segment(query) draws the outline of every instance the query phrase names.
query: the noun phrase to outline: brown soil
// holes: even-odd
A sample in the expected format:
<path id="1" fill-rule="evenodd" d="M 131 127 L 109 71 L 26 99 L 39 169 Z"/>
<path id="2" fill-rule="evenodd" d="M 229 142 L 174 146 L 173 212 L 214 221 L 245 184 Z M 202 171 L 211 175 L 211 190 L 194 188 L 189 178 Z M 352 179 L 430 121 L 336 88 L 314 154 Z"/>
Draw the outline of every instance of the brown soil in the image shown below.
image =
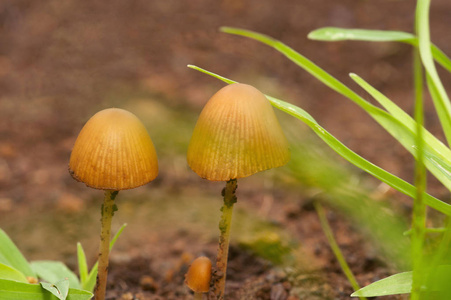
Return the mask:
<path id="1" fill-rule="evenodd" d="M 255 85 L 263 91 L 301 106 L 328 130 L 352 149 L 371 161 L 408 181 L 412 181 L 413 161 L 407 152 L 355 105 L 327 88 L 272 49 L 253 41 L 217 32 L 220 26 L 231 26 L 249 29 L 275 37 L 302 53 L 342 81 L 358 90 L 347 73 L 356 72 L 408 111 L 412 111 L 411 49 L 408 45 L 349 42 L 324 43 L 307 40 L 307 32 L 320 27 L 331 26 L 412 31 L 415 5 L 412 1 L 291 0 L 279 1 L 264 0 L 118 1 L 45 1 L 7 0 L 0 3 L 0 226 L 13 238 L 29 259 L 59 259 L 76 269 L 75 243 L 81 240 L 92 263 L 97 249 L 98 199 L 101 195 L 72 180 L 67 171 L 67 164 L 73 142 L 85 121 L 99 109 L 115 106 L 130 109 L 146 123 L 158 150 L 161 171 L 158 179 L 147 187 L 122 193 L 115 227 L 126 221 L 130 225 L 112 254 L 107 297 L 111 299 L 192 299 L 192 295 L 183 284 L 183 275 L 192 259 L 202 254 L 214 259 L 216 250 L 216 223 L 220 202 L 220 184 L 204 182 L 187 168 L 184 153 L 195 119 L 204 103 L 223 83 L 187 68 L 186 64 L 194 64 L 230 78 Z M 243 200 L 236 205 L 248 219 L 258 216 L 258 222 L 274 226 L 296 244 L 291 249 L 297 263 L 277 265 L 257 255 L 238 239 L 232 241 L 227 284 L 227 299 L 349 299 L 352 290 L 328 246 L 311 201 L 316 189 L 306 189 L 305 193 L 271 184 L 272 180 L 262 175 L 256 179 L 246 179 L 240 186 Z M 392 262 L 386 260 L 350 219 L 331 208 L 328 216 L 345 256 L 362 286 L 398 271 Z M 431 17 L 432 40 L 446 53 L 451 53 L 451 37 L 448 33 L 451 5 L 448 0 L 437 0 L 432 2 Z M 426 108 L 426 124 L 435 135 L 442 136 L 432 105 L 429 101 Z M 442 199 L 449 198 L 448 192 L 432 179 L 428 191 Z M 387 196 L 401 204 L 401 213 L 408 215 L 410 200 L 396 193 Z M 359 173 L 369 182 L 368 192 L 375 190 L 376 182 Z M 450 75 L 443 72 L 443 78 L 450 89 Z M 235 224 L 236 237 L 242 228 Z M 148 196 L 152 205 L 145 205 Z"/>

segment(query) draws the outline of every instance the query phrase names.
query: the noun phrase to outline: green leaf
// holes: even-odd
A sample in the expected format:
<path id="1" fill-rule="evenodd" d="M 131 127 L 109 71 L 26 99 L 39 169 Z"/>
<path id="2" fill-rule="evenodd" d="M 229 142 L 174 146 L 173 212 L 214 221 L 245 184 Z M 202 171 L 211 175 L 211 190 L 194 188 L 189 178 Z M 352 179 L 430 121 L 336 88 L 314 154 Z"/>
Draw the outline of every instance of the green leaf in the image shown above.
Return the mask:
<path id="1" fill-rule="evenodd" d="M 31 284 L 8 280 L 0 279 L 0 291 L 1 299 L 4 300 L 57 300 L 58 298 L 54 296 L 49 292 L 47 290 L 43 289 L 41 285 L 37 284 Z M 69 289 L 69 294 L 66 300 L 88 300 L 92 298 L 92 293 L 86 291 L 75 289 Z"/>
<path id="2" fill-rule="evenodd" d="M 82 246 L 81 243 L 77 243 L 77 253 L 78 263 L 80 278 L 81 285 L 84 285 L 85 281 L 86 282 L 88 275 L 88 269 L 85 252 L 84 251 Z"/>
<path id="3" fill-rule="evenodd" d="M 320 28 L 313 31 L 308 34 L 308 38 L 313 40 L 328 41 L 343 41 L 347 40 L 364 41 L 378 42 L 401 41 L 407 41 L 416 39 L 414 35 L 409 33 L 398 31 L 366 30 L 368 29 L 349 29 L 333 27 L 323 27 L 325 28 Z"/>
<path id="4" fill-rule="evenodd" d="M 77 277 L 66 265 L 59 261 L 32 261 L 31 265 L 33 269 L 40 278 L 48 282 L 56 282 L 62 278 L 67 278 L 69 283 L 72 288 L 81 288 L 80 282 Z"/>
<path id="5" fill-rule="evenodd" d="M 352 294 L 351 297 L 373 297 L 411 293 L 412 285 L 412 272 L 410 271 L 396 274 L 380 280 L 360 289 Z M 451 273 L 451 265 L 441 265 L 433 269 L 427 269 L 421 270 L 429 275 L 427 284 L 421 288 L 425 292 L 445 292 L 448 297 L 450 291 L 449 280 Z M 438 293 L 433 295 L 438 296 Z M 444 298 L 437 298 L 438 299 L 446 299 Z"/>
<path id="6" fill-rule="evenodd" d="M 402 42 L 418 47 L 418 40 L 416 36 L 410 33 L 398 31 L 387 31 L 364 29 L 350 29 L 334 27 L 323 27 L 325 28 L 320 28 L 313 31 L 308 34 L 309 39 L 323 41 L 342 41 L 347 40 L 377 42 Z M 431 46 L 432 55 L 437 62 L 450 72 L 451 72 L 451 61 L 449 57 L 433 44 Z"/>
<path id="7" fill-rule="evenodd" d="M 96 279 L 98 271 L 98 262 L 96 262 L 89 274 L 85 282 L 83 283 L 82 284 L 82 288 L 89 291 L 93 291 L 94 288 L 96 283 Z M 110 242 L 110 246 L 109 247 L 110 251 L 112 250 L 114 245 L 121 234 L 127 225 L 127 223 L 123 224 Z"/>
<path id="8" fill-rule="evenodd" d="M 0 263 L 11 266 L 19 271 L 25 275 L 25 276 L 36 277 L 36 274 L 32 270 L 29 264 L 18 248 L 16 246 L 5 232 L 0 228 Z"/>
<path id="9" fill-rule="evenodd" d="M 416 188 L 412 185 L 406 182 L 392 174 L 366 160 L 348 148 L 315 121 L 312 116 L 302 109 L 296 106 L 270 96 L 266 96 L 273 106 L 295 117 L 303 122 L 307 125 L 325 142 L 336 152 L 351 163 L 379 179 L 395 189 L 413 198 L 416 196 Z M 425 193 L 424 198 L 425 203 L 431 207 L 447 215 L 451 215 L 451 206 L 448 204 L 430 195 Z M 189 65 L 189 67 L 219 79 L 229 84 L 236 82 L 216 74 L 195 66 Z"/>
<path id="10" fill-rule="evenodd" d="M 66 278 L 55 283 L 55 284 L 44 282 L 40 283 L 42 287 L 46 290 L 50 292 L 54 295 L 59 299 L 61 300 L 65 300 L 67 298 L 69 290 L 69 280 Z"/>
<path id="11" fill-rule="evenodd" d="M 375 282 L 365 287 L 360 289 L 352 294 L 351 297 L 371 297 L 391 295 L 402 294 L 410 293 L 412 285 L 412 272 L 402 272 L 404 273 L 399 273 Z"/>
<path id="12" fill-rule="evenodd" d="M 28 283 L 28 281 L 26 277 L 21 272 L 10 266 L 0 263 L 0 279 L 3 279 L 16 281 L 21 282 Z"/>

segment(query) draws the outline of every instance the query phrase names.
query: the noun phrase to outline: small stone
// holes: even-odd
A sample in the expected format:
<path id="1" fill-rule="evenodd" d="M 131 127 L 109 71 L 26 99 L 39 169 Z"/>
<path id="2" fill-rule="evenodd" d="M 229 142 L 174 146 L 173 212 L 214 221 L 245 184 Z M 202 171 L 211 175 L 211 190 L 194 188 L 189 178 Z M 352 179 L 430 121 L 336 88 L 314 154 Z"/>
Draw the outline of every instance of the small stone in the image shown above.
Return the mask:
<path id="1" fill-rule="evenodd" d="M 122 295 L 120 299 L 121 300 L 133 300 L 134 298 L 132 293 L 128 292 L 129 293 L 122 294 Z"/>

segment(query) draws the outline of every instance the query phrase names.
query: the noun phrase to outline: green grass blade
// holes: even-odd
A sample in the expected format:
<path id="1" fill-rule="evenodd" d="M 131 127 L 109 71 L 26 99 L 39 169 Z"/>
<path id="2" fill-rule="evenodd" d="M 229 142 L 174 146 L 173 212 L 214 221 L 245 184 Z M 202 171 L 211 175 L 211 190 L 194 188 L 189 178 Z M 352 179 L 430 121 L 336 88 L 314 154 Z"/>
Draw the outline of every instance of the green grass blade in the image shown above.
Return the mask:
<path id="1" fill-rule="evenodd" d="M 42 260 L 44 261 L 35 261 L 31 262 L 32 269 L 35 271 L 39 278 L 52 283 L 56 282 L 64 278 L 68 278 L 71 288 L 81 288 L 80 282 L 77 277 L 66 265 L 59 261 L 48 261 Z"/>
<path id="2" fill-rule="evenodd" d="M 83 286 L 87 279 L 88 275 L 88 269 L 86 257 L 85 253 L 81 244 L 81 243 L 78 242 L 77 245 L 77 256 L 79 272 L 80 280 L 81 285 Z"/>
<path id="3" fill-rule="evenodd" d="M 389 133 L 409 151 L 413 154 L 416 141 L 416 132 L 385 111 L 373 105 L 361 97 L 342 83 L 329 74 L 312 62 L 291 48 L 281 42 L 264 35 L 250 31 L 226 27 L 220 29 L 225 32 L 251 38 L 266 44 L 277 50 L 323 83 L 344 96 L 348 98 L 361 107 Z M 427 163 L 428 168 L 434 168 L 434 174 L 438 174 L 439 178 L 446 187 L 451 190 L 451 175 L 444 172 L 448 167 L 441 168 L 433 163 Z M 427 150 L 437 156 L 436 150 L 431 148 Z"/>
<path id="4" fill-rule="evenodd" d="M 355 277 L 345 259 L 336 241 L 327 219 L 324 210 L 322 206 L 319 202 L 313 202 L 318 215 L 324 233 L 333 252 L 343 271 L 349 282 L 354 290 L 359 290 L 360 288 L 358 283 Z M 362 300 L 367 300 L 363 296 L 359 298 Z"/>
<path id="5" fill-rule="evenodd" d="M 414 40 L 415 36 L 410 33 L 399 31 L 368 30 L 366 29 L 350 29 L 334 27 L 325 27 L 314 30 L 307 35 L 309 39 L 323 41 L 341 41 L 350 40 L 361 41 L 382 42 L 399 41 Z"/>
<path id="6" fill-rule="evenodd" d="M 412 286 L 412 272 L 404 272 L 396 274 L 375 282 L 353 293 L 350 297 L 372 297 L 392 295 L 401 294 L 405 294 L 410 293 Z"/>
<path id="7" fill-rule="evenodd" d="M 312 116 L 300 108 L 296 106 L 270 96 L 266 96 L 273 106 L 295 117 L 303 122 L 307 125 L 325 142 L 336 152 L 351 163 L 370 174 L 397 190 L 413 198 L 415 197 L 416 191 L 415 187 L 392 174 L 366 160 L 348 148 L 322 127 L 314 120 Z M 451 206 L 448 204 L 430 195 L 425 193 L 424 196 L 425 203 L 429 206 L 447 215 L 451 215 Z M 194 69 L 219 79 L 229 84 L 236 82 L 216 74 L 195 66 L 189 65 L 190 68 Z"/>
<path id="8" fill-rule="evenodd" d="M 8 280 L 0 279 L 0 291 L 1 299 L 4 300 L 57 300 L 58 298 L 54 296 L 49 292 L 42 288 L 41 285 L 35 284 L 31 284 Z M 88 300 L 92 298 L 93 294 L 89 292 L 81 290 L 71 288 L 68 295 L 67 300 Z"/>
<path id="9" fill-rule="evenodd" d="M 0 279 L 11 280 L 21 282 L 28 283 L 28 281 L 26 277 L 21 272 L 10 266 L 0 263 Z"/>
<path id="10" fill-rule="evenodd" d="M 20 251 L 9 237 L 1 228 L 0 231 L 0 263 L 8 265 L 16 269 L 25 275 L 25 276 L 36 277 L 36 275 L 31 268 L 30 264 L 28 262 L 25 258 Z"/>
<path id="11" fill-rule="evenodd" d="M 423 153 L 426 159 L 425 164 L 428 169 L 433 173 L 435 177 L 441 181 L 446 187 L 451 188 L 451 150 L 447 147 L 439 140 L 429 132 L 423 128 L 422 133 L 426 145 L 425 146 Z M 416 129 L 417 123 L 412 118 L 389 99 L 370 85 L 356 74 L 350 74 L 351 78 L 371 95 L 376 100 L 391 114 L 405 125 L 410 131 L 415 132 L 418 130 Z M 414 146 L 405 148 L 415 157 L 418 158 L 417 151 L 418 147 Z"/>
<path id="12" fill-rule="evenodd" d="M 416 15 L 419 46 L 419 51 L 423 65 L 427 72 L 427 79 L 428 86 L 444 132 L 448 142 L 448 144 L 451 144 L 451 104 L 447 94 L 436 70 L 433 59 L 431 48 L 429 24 L 429 14 L 430 0 L 418 0 L 417 5 Z"/>
<path id="13" fill-rule="evenodd" d="M 412 226 L 411 247 L 412 267 L 413 271 L 412 276 L 412 285 L 411 300 L 420 299 L 421 289 L 423 285 L 424 279 L 427 272 L 423 265 L 425 231 L 426 225 L 426 206 L 424 203 L 422 195 L 426 190 L 426 170 L 424 164 L 424 151 L 425 145 L 423 137 L 424 114 L 423 101 L 423 75 L 420 57 L 417 49 L 414 50 L 414 76 L 415 98 L 415 115 L 417 138 L 416 142 L 417 150 L 415 165 L 415 185 L 417 189 L 417 194 L 414 200 L 412 215 Z"/>
<path id="14" fill-rule="evenodd" d="M 86 279 L 82 286 L 83 289 L 89 291 L 93 291 L 94 288 L 96 283 L 96 279 L 98 271 L 98 262 L 96 262 Z M 127 223 L 123 224 L 110 242 L 110 247 L 109 245 L 110 252 L 119 237 L 120 236 L 127 225 Z"/>
<path id="15" fill-rule="evenodd" d="M 343 41 L 347 40 L 358 41 L 381 42 L 402 42 L 418 47 L 418 41 L 417 37 L 410 33 L 398 31 L 387 31 L 363 29 L 350 29 L 334 27 L 323 27 L 325 28 L 320 28 L 313 31 L 308 34 L 309 39 L 321 41 Z M 451 59 L 438 48 L 435 45 L 431 45 L 432 56 L 440 65 L 450 72 L 451 72 Z"/>

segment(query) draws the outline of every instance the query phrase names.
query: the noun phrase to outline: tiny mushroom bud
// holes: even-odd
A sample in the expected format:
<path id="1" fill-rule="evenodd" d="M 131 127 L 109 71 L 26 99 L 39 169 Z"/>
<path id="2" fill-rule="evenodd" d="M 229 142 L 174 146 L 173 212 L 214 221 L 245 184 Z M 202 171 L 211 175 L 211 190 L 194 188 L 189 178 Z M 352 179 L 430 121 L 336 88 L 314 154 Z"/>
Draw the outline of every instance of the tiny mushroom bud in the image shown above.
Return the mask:
<path id="1" fill-rule="evenodd" d="M 101 228 L 101 238 L 99 255 L 97 283 L 94 293 L 94 300 L 103 300 L 105 297 L 108 266 L 109 247 L 111 232 L 111 220 L 117 208 L 114 202 L 119 190 L 131 189 L 145 184 L 155 179 L 158 174 L 158 165 L 156 151 L 145 127 L 135 115 L 123 109 L 111 108 L 100 111 L 94 115 L 85 125 L 77 138 L 71 154 L 69 165 L 69 171 L 73 178 L 93 188 L 104 190 L 105 195 L 102 207 Z"/>
<path id="2" fill-rule="evenodd" d="M 185 283 L 195 294 L 196 299 L 201 299 L 201 294 L 209 292 L 212 270 L 212 264 L 210 259 L 204 256 L 202 256 L 194 260 L 188 270 L 185 276 Z"/>
<path id="3" fill-rule="evenodd" d="M 223 191 L 224 203 L 219 227 L 220 231 L 219 247 L 216 262 L 216 268 L 219 274 L 223 274 L 215 283 L 215 293 L 218 299 L 224 299 L 224 293 L 231 222 L 233 206 L 237 199 L 235 194 L 237 186 L 237 179 L 249 176 L 257 172 L 285 165 L 289 161 L 290 153 L 287 141 L 270 103 L 262 93 L 250 85 L 236 83 L 224 87 L 212 96 L 202 111 L 196 125 L 188 148 L 187 159 L 189 167 L 201 177 L 213 181 L 226 181 L 226 186 Z"/>

